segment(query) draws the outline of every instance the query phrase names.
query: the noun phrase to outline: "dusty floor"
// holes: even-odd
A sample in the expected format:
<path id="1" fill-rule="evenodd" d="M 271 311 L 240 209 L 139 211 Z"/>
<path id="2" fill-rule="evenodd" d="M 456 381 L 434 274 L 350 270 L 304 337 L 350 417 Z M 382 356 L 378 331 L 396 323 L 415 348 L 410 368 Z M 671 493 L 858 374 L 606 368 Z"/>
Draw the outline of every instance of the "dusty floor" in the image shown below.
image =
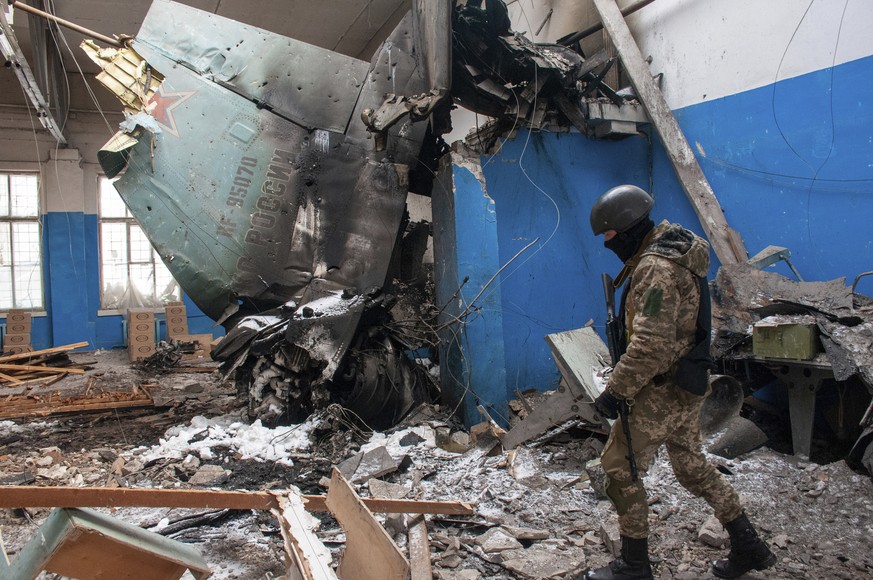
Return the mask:
<path id="1" fill-rule="evenodd" d="M 74 361 L 96 361 L 86 376 L 66 379 L 54 387 L 75 390 L 90 382 L 92 390 L 117 388 L 136 383 L 158 382 L 153 395 L 166 406 L 0 422 L 0 484 L 63 485 L 244 489 L 281 489 L 294 484 L 304 493 L 324 494 L 320 482 L 334 465 L 358 452 L 384 446 L 400 467 L 379 479 L 404 486 L 407 498 L 475 503 L 475 516 L 428 516 L 435 579 L 506 578 L 564 578 L 588 566 L 600 566 L 612 559 L 603 538 L 616 535 L 614 510 L 595 491 L 584 466 L 600 450 L 601 441 L 584 430 L 559 430 L 513 452 L 488 455 L 479 447 L 452 453 L 434 445 L 451 423 L 436 410 L 428 408 L 390 433 L 366 434 L 326 429 L 338 418 L 313 420 L 299 427 L 270 430 L 247 423 L 232 385 L 222 385 L 217 374 L 171 373 L 154 378 L 130 368 L 120 351 L 72 354 Z M 778 564 L 758 578 L 868 578 L 873 576 L 873 484 L 870 477 L 852 472 L 841 460 L 825 465 L 801 463 L 765 447 L 734 461 L 713 457 L 744 498 L 750 515 L 777 554 Z M 281 577 L 284 569 L 278 524 L 269 513 L 234 511 L 209 514 L 210 524 L 187 528 L 187 516 L 213 510 L 123 508 L 113 516 L 192 544 L 214 568 L 213 578 L 254 579 Z M 689 496 L 677 483 L 663 457 L 659 457 L 646 478 L 652 509 L 652 554 L 657 578 L 710 578 L 708 563 L 727 551 L 703 544 L 698 534 L 711 513 L 703 502 Z M 13 559 L 50 511 L 46 509 L 0 510 L 0 529 L 9 556 Z M 318 534 L 337 559 L 344 543 L 341 528 L 327 515 L 318 514 L 323 523 Z M 384 523 L 402 549 L 406 544 L 403 522 L 393 516 Z M 364 497 L 377 488 L 359 473 L 358 492 Z"/>

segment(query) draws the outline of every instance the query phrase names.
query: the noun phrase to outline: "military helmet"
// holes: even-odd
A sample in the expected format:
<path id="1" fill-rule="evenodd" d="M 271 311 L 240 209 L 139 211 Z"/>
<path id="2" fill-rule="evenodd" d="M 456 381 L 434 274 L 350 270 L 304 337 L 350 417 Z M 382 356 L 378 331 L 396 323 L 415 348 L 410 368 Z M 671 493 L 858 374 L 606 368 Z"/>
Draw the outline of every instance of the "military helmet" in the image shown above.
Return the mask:
<path id="1" fill-rule="evenodd" d="M 650 212 L 654 203 L 653 199 L 645 190 L 633 185 L 626 184 L 617 186 L 609 190 L 598 198 L 591 209 L 590 220 L 593 233 L 599 235 L 609 230 L 614 230 L 620 233 L 626 231 L 646 217 Z"/>

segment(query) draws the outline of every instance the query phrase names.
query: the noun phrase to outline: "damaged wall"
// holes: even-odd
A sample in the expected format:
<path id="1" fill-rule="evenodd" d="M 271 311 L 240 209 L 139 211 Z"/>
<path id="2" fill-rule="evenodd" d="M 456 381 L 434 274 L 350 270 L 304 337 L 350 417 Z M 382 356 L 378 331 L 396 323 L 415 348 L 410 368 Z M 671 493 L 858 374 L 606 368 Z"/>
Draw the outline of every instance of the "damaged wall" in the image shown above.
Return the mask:
<path id="1" fill-rule="evenodd" d="M 559 375 L 543 336 L 585 325 L 591 318 L 601 330 L 606 319 L 600 272 L 616 273 L 621 266 L 591 233 L 588 217 L 592 201 L 615 183 L 627 181 L 648 188 L 650 151 L 647 139 L 637 138 L 618 141 L 597 141 L 576 133 L 520 132 L 516 138 L 506 141 L 499 153 L 477 157 L 453 155 L 454 188 L 435 187 L 433 196 L 438 304 L 448 304 L 466 275 L 470 277 L 449 315 L 461 313 L 500 267 L 538 237 L 538 241 L 513 261 L 482 295 L 465 319 L 467 324 L 450 334 L 448 350 L 458 358 L 443 359 L 443 389 L 459 398 L 469 384 L 474 396 L 466 400 L 464 418 L 470 424 L 482 420 L 476 409 L 477 402 L 494 411 L 494 420 L 507 421 L 506 401 L 515 397 L 514 390 L 555 388 Z M 476 179 L 477 163 L 481 164 L 484 183 Z M 659 209 L 654 216 L 659 219 L 667 213 Z"/>
<path id="2" fill-rule="evenodd" d="M 652 55 L 651 74 L 663 73 L 661 87 L 723 209 L 729 225 L 741 234 L 751 255 L 772 244 L 789 248 L 793 264 L 806 280 L 851 279 L 871 268 L 873 197 L 868 190 L 873 177 L 871 131 L 873 124 L 873 39 L 866 32 L 873 23 L 873 14 L 855 2 L 790 2 L 764 6 L 751 0 L 736 2 L 661 0 L 626 18 L 644 56 Z M 631 182 L 651 190 L 657 199 L 653 218 L 680 222 L 702 235 L 699 223 L 656 136 L 648 158 L 644 135 L 617 143 L 588 141 L 578 135 L 523 134 L 505 143 L 500 154 L 482 157 L 487 190 L 497 211 L 479 211 L 478 219 L 496 232 L 489 242 L 502 264 L 539 234 L 543 245 L 555 225 L 555 207 L 525 176 L 526 172 L 561 208 L 561 224 L 542 254 L 532 256 L 533 248 L 515 262 L 525 264 L 501 285 L 498 311 L 489 305 L 468 323 L 466 337 L 470 342 L 467 375 L 475 376 L 483 362 L 475 359 L 477 325 L 500 324 L 504 369 L 491 368 L 485 373 L 493 383 L 497 374 L 505 371 L 505 386 L 472 387 L 478 394 L 503 392 L 511 399 L 515 388 L 552 388 L 558 376 L 541 336 L 582 325 L 590 318 L 602 329 L 603 311 L 599 272 L 617 272 L 618 264 L 589 233 L 588 212 L 595 197 L 616 183 Z M 556 1 L 537 10 L 513 3 L 514 29 L 541 32 L 535 40 L 547 42 L 568 31 L 554 23 L 562 2 Z M 857 291 L 870 294 L 873 277 L 861 280 Z M 479 233 L 458 232 L 459 253 L 469 237 Z M 497 268 L 484 266 L 478 277 L 487 281 Z M 788 267 L 781 262 L 772 269 L 793 279 Z M 472 275 L 464 296 L 476 296 Z M 720 265 L 712 253 L 711 279 Z M 456 180 L 455 204 L 463 204 Z M 458 279 L 466 275 L 458 258 Z M 496 344 L 491 334 L 485 343 L 490 349 Z M 556 10 L 543 27 L 550 6 Z M 579 30 L 591 22 L 578 22 Z"/>

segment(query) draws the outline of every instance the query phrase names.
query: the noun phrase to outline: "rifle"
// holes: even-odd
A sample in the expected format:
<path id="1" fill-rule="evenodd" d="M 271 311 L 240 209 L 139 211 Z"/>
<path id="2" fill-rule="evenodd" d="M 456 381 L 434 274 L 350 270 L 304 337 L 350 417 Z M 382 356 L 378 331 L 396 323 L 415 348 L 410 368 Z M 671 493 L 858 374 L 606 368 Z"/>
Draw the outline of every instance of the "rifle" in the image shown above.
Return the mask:
<path id="1" fill-rule="evenodd" d="M 606 332 L 608 349 L 613 367 L 617 364 L 621 354 L 621 324 L 615 315 L 615 287 L 613 278 L 605 272 L 602 277 L 607 309 Z M 627 457 L 632 480 L 635 483 L 638 479 L 638 472 L 633 449 L 630 429 L 628 420 L 630 412 L 630 406 L 626 399 L 619 404 L 619 414 L 628 448 L 628 453 Z"/>

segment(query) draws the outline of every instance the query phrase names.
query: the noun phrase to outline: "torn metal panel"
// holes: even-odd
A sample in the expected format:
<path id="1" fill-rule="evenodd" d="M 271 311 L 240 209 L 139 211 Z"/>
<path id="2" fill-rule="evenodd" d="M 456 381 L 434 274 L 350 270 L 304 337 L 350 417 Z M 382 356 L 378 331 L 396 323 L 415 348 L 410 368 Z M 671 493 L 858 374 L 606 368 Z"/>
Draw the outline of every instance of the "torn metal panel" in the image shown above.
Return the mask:
<path id="1" fill-rule="evenodd" d="M 152 110 L 158 103 L 152 101 L 158 88 L 165 79 L 161 73 L 152 69 L 150 65 L 134 49 L 127 47 L 118 49 L 114 48 L 100 48 L 93 41 L 85 39 L 81 47 L 91 59 L 101 67 L 102 71 L 95 78 L 114 93 L 125 106 L 135 110 L 149 112 L 149 106 Z"/>
<path id="2" fill-rule="evenodd" d="M 848 317 L 853 314 L 853 304 L 851 292 L 843 278 L 826 282 L 795 282 L 777 273 L 762 271 L 746 264 L 722 265 L 717 274 L 712 294 L 713 308 L 713 325 L 719 332 L 713 345 L 714 353 L 719 356 L 732 347 L 731 339 L 736 340 L 751 334 L 751 326 L 757 316 L 771 314 L 776 312 L 761 309 L 773 306 L 795 304 L 807 310 L 813 309 L 838 318 Z"/>
<path id="3" fill-rule="evenodd" d="M 154 0 L 133 45 L 150 61 L 163 71 L 155 62 L 156 54 L 190 69 L 196 74 L 212 81 L 303 127 L 342 133 L 346 129 L 355 106 L 355 95 L 359 94 L 367 77 L 368 66 L 366 62 L 244 24 L 168 0 Z"/>
<path id="4" fill-rule="evenodd" d="M 426 78 L 430 89 L 446 94 L 451 87 L 452 29 L 451 23 L 453 7 L 451 2 L 440 2 L 424 1 L 412 3 L 414 23 L 413 36 L 417 46 L 416 55 L 426 70 Z"/>
<path id="5" fill-rule="evenodd" d="M 382 375 L 347 368 L 343 374 L 344 387 L 334 394 L 327 390 L 356 336 L 364 308 L 363 292 L 383 287 L 404 214 L 411 169 L 416 165 L 428 127 L 415 121 L 428 115 L 429 109 L 397 117 L 379 132 L 385 152 L 378 151 L 360 113 L 383 104 L 386 94 L 422 95 L 440 75 L 425 70 L 426 55 L 416 54 L 412 14 L 407 15 L 369 64 L 172 2 L 155 1 L 138 35 L 129 45 L 145 60 L 125 70 L 137 86 L 148 81 L 156 90 L 122 102 L 139 112 L 128 117 L 120 132 L 99 154 L 107 175 L 126 169 L 114 185 L 179 283 L 206 314 L 233 329 L 213 356 L 237 371 L 238 385 L 248 393 L 251 412 L 267 420 L 298 420 L 335 399 L 362 398 L 360 416 L 377 421 L 380 416 L 399 419 L 423 391 L 404 378 L 399 389 L 381 389 Z M 131 83 L 107 74 L 109 87 L 122 96 Z M 120 55 L 127 60 L 127 51 L 96 55 L 110 67 Z M 257 317 L 238 325 L 247 315 L 269 313 L 274 319 L 261 325 Z M 380 397 L 379 405 L 368 403 L 367 391 Z M 401 360 L 398 349 L 388 359 Z"/>
<path id="6" fill-rule="evenodd" d="M 602 378 L 596 376 L 606 370 L 609 352 L 604 342 L 590 326 L 578 329 L 545 336 L 562 377 L 560 386 L 550 397 L 543 401 L 522 421 L 516 425 L 502 437 L 501 442 L 505 449 L 511 449 L 526 441 L 567 420 L 576 417 L 595 430 L 609 430 L 606 418 L 599 415 L 592 404 L 602 389 Z"/>

